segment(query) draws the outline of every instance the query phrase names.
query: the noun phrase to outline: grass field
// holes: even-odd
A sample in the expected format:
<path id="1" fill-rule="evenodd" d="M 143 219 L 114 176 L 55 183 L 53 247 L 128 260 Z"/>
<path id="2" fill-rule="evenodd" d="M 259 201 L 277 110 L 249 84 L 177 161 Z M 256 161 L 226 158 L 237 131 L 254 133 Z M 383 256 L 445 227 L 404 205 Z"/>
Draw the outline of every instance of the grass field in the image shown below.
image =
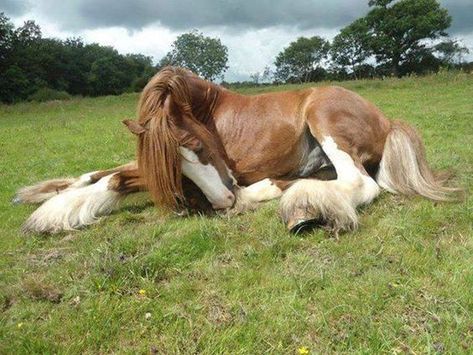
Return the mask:
<path id="1" fill-rule="evenodd" d="M 142 195 L 126 201 L 120 210 L 91 227 L 81 231 L 50 236 L 24 236 L 19 233 L 20 227 L 35 206 L 12 206 L 10 201 L 16 189 L 43 179 L 74 175 L 127 162 L 134 157 L 134 139 L 120 122 L 124 117 L 133 117 L 138 96 L 129 94 L 117 97 L 88 98 L 38 104 L 27 103 L 0 107 L 0 353 L 112 353 L 297 354 L 303 346 L 313 353 L 342 352 L 376 353 L 467 353 L 473 350 L 473 203 L 438 204 L 419 198 L 407 198 L 384 193 L 370 206 L 360 211 L 361 229 L 335 240 L 320 230 L 301 236 L 289 235 L 277 215 L 277 202 L 267 204 L 260 210 L 230 219 L 198 216 L 182 218 L 160 214 Z M 340 83 L 376 103 L 389 117 L 405 119 L 422 131 L 430 161 L 435 168 L 454 170 L 456 181 L 470 191 L 473 186 L 473 75 L 444 73 L 428 77 Z M 246 91 L 250 93 L 289 88 L 281 86 Z"/>

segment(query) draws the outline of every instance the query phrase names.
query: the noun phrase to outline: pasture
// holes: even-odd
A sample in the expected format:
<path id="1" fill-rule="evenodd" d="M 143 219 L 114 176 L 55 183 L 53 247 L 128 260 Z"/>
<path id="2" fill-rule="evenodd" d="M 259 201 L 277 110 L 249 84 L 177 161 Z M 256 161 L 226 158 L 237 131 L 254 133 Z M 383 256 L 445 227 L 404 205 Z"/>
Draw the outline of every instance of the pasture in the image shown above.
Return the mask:
<path id="1" fill-rule="evenodd" d="M 49 236 L 20 235 L 20 227 L 35 206 L 14 206 L 9 202 L 17 188 L 48 178 L 76 175 L 125 163 L 134 158 L 135 139 L 120 122 L 123 118 L 134 117 L 138 95 L 127 94 L 118 97 L 80 98 L 62 102 L 28 103 L 0 107 L 0 353 L 153 353 L 256 354 L 269 353 L 296 354 L 306 347 L 312 353 L 342 352 L 429 353 L 467 353 L 473 348 L 473 203 L 470 199 L 458 204 L 434 203 L 419 197 L 409 198 L 384 193 L 371 205 L 360 211 L 360 230 L 333 239 L 321 230 L 298 236 L 290 235 L 277 215 L 277 202 L 268 203 L 260 210 L 232 218 L 200 216 L 180 217 L 157 211 L 144 194 L 126 200 L 115 214 L 82 231 Z M 389 118 L 400 118 L 414 124 L 421 131 L 431 165 L 438 169 L 453 169 L 456 182 L 471 191 L 473 185 L 473 75 L 442 73 L 427 77 L 336 83 L 355 91 L 377 104 Z M 296 87 L 279 86 L 244 90 L 248 94 Z"/>

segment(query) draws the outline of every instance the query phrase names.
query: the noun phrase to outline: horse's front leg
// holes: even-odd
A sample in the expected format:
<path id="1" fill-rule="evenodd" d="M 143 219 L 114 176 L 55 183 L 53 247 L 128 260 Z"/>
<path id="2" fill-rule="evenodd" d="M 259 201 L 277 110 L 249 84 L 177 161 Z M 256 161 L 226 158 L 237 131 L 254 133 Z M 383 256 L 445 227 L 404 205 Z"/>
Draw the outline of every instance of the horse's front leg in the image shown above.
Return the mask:
<path id="1" fill-rule="evenodd" d="M 56 233 L 62 231 L 79 229 L 96 222 L 102 216 L 110 214 L 122 199 L 126 196 L 133 193 L 146 190 L 144 182 L 140 176 L 137 168 L 131 166 L 120 168 L 118 172 L 107 174 L 103 172 L 102 177 L 96 176 L 99 180 L 94 183 L 88 185 L 80 188 L 69 188 L 47 200 L 31 215 L 25 223 L 22 228 L 24 232 L 45 233 Z"/>
<path id="2" fill-rule="evenodd" d="M 239 214 L 249 210 L 254 210 L 263 202 L 275 199 L 281 197 L 284 190 L 292 183 L 288 181 L 266 178 L 248 186 L 237 188 L 235 191 L 236 201 L 234 206 L 229 210 L 229 214 L 232 215 Z"/>
<path id="3" fill-rule="evenodd" d="M 81 176 L 74 178 L 65 178 L 53 179 L 40 182 L 33 185 L 24 187 L 18 190 L 12 201 L 14 204 L 40 204 L 59 194 L 75 189 L 82 188 L 94 184 L 104 177 L 117 172 L 136 169 L 136 162 L 134 161 L 127 164 L 122 165 L 112 169 L 95 171 L 83 174 Z"/>

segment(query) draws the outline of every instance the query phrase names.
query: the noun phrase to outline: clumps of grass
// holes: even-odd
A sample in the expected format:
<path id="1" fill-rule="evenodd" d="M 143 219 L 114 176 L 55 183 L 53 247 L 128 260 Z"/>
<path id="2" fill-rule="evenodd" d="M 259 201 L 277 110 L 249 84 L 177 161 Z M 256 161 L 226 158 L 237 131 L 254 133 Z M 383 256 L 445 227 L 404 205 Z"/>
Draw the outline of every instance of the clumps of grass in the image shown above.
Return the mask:
<path id="1" fill-rule="evenodd" d="M 4 312 L 10 308 L 15 302 L 14 298 L 10 295 L 6 294 L 0 294 L 0 311 L 3 312 Z"/>
<path id="2" fill-rule="evenodd" d="M 64 91 L 55 90 L 50 88 L 41 88 L 31 95 L 28 98 L 29 101 L 42 102 L 57 100 L 69 100 L 71 99 L 71 95 Z"/>
<path id="3" fill-rule="evenodd" d="M 43 279 L 36 279 L 32 277 L 25 280 L 22 285 L 22 288 L 26 295 L 32 299 L 38 301 L 48 301 L 53 303 L 57 303 L 61 302 L 63 295 L 61 291 L 49 282 Z"/>

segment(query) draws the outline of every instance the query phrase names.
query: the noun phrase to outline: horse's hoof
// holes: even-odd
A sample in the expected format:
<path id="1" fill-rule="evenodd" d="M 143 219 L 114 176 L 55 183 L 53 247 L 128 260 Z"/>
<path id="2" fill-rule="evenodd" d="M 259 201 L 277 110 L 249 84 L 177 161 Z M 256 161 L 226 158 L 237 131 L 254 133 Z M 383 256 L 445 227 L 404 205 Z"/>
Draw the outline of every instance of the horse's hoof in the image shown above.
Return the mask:
<path id="1" fill-rule="evenodd" d="M 22 204 L 23 202 L 21 198 L 17 195 L 16 195 L 12 198 L 11 203 L 16 205 L 18 204 Z"/>
<path id="2" fill-rule="evenodd" d="M 320 220 L 321 219 L 309 219 L 305 220 L 295 220 L 294 222 L 290 222 L 288 225 L 289 232 L 295 234 L 300 234 L 304 233 L 309 232 L 318 227 L 322 224 Z"/>

